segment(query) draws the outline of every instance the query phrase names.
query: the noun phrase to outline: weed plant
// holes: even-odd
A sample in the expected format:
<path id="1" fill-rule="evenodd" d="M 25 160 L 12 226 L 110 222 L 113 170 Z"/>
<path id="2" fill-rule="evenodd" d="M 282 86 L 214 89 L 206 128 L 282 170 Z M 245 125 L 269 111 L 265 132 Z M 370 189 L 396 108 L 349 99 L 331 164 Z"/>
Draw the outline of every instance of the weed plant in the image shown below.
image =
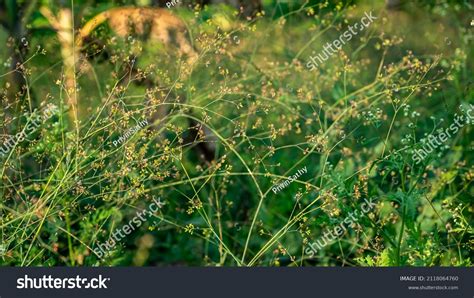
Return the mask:
<path id="1" fill-rule="evenodd" d="M 97 29 L 83 49 L 75 70 L 76 90 L 66 88 L 63 63 L 59 54 L 61 47 L 54 33 L 32 34 L 25 47 L 21 38 L 0 31 L 0 42 L 7 45 L 0 51 L 1 141 L 23 129 L 34 110 L 54 103 L 58 111 L 0 161 L 0 241 L 5 250 L 0 264 L 16 266 L 179 265 L 204 266 L 471 266 L 473 197 L 473 125 L 468 125 L 418 165 L 412 158 L 413 151 L 421 145 L 424 137 L 446 126 L 473 101 L 473 34 L 466 13 L 473 8 L 467 4 L 442 5 L 389 12 L 381 4 L 302 4 L 285 13 L 273 5 L 251 20 L 242 20 L 229 7 L 217 6 L 172 9 L 185 20 L 199 57 L 192 67 L 170 47 L 132 37 L 124 39 L 114 36 L 105 24 Z M 313 72 L 305 67 L 308 56 L 318 52 L 370 9 L 379 18 Z M 324 231 L 339 224 L 349 213 L 359 209 L 365 198 L 375 199 L 378 205 L 337 240 L 311 258 L 303 251 Z M 92 251 L 155 199 L 160 198 L 166 204 L 102 260 Z M 270 189 L 304 166 L 309 171 L 276 195 Z M 149 126 L 136 132 L 118 147 L 111 143 L 144 119 L 152 119 Z M 23 78 L 21 86 L 11 84 L 13 53 L 23 47 L 24 61 L 12 69 Z M 75 93 L 78 98 L 79 123 L 73 123 L 68 116 L 71 107 L 67 99 Z M 80 25 L 104 7 L 85 10 Z M 198 147 L 213 148 L 213 156 L 209 160 Z"/>

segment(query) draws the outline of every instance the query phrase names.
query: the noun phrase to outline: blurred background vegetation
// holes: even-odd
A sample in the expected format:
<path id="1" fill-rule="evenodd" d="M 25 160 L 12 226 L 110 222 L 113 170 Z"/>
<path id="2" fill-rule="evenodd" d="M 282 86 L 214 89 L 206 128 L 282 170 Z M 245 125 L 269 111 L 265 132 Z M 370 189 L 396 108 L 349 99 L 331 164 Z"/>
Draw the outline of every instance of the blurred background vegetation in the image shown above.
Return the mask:
<path id="1" fill-rule="evenodd" d="M 0 159 L 0 243 L 2 247 L 1 265 L 88 266 L 104 265 L 277 266 L 471 266 L 473 197 L 473 127 L 469 124 L 417 166 L 412 159 L 412 151 L 423 146 L 423 139 L 448 125 L 473 102 L 473 5 L 468 1 L 282 1 L 274 0 L 184 1 L 168 9 L 162 0 L 93 1 L 0 0 L 0 73 L 0 145 L 24 128 L 30 116 L 50 104 L 59 107 L 57 113 Z M 198 61 L 191 66 L 175 44 L 165 44 L 135 35 L 119 38 L 105 22 L 78 48 L 74 39 L 89 19 L 109 9 L 128 6 L 162 8 L 183 20 Z M 303 251 L 326 230 L 341 223 L 349 213 L 359 209 L 364 198 L 377 199 L 377 207 L 336 241 L 310 259 Z M 307 70 L 306 61 L 370 11 L 379 18 L 315 71 Z M 153 201 L 157 197 L 167 204 L 102 259 L 92 251 Z M 123 146 L 115 147 L 111 143 L 146 117 L 151 125 L 129 138 Z M 276 195 L 270 189 L 306 166 L 309 171 Z"/>

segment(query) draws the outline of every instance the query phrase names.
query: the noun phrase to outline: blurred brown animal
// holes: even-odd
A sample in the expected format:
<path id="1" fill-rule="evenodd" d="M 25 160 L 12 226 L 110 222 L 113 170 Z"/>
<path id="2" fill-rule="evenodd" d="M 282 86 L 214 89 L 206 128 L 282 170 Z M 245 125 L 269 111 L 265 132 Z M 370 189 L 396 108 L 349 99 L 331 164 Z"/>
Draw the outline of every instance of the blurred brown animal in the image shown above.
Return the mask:
<path id="1" fill-rule="evenodd" d="M 111 28 L 119 37 L 126 37 L 130 35 L 146 36 L 149 41 L 157 41 L 167 45 L 172 44 L 176 46 L 179 54 L 187 56 L 188 62 L 191 66 L 197 59 L 197 53 L 193 48 L 187 37 L 187 31 L 184 22 L 165 9 L 160 8 L 142 7 L 122 7 L 108 10 L 98 14 L 86 23 L 80 30 L 75 42 L 77 47 L 82 47 L 84 39 L 91 34 L 93 30 L 106 21 Z"/>
<path id="2" fill-rule="evenodd" d="M 123 7 L 108 10 L 95 16 L 84 25 L 80 30 L 75 42 L 77 48 L 81 48 L 85 39 L 101 24 L 107 22 L 110 28 L 119 36 L 124 38 L 131 35 L 138 36 L 145 36 L 148 42 L 160 42 L 166 45 L 173 45 L 181 56 L 186 56 L 188 65 L 191 68 L 198 58 L 197 53 L 188 39 L 187 29 L 183 21 L 171 13 L 166 9 L 158 8 L 147 8 Z M 214 160 L 215 148 L 209 141 L 213 139 L 210 132 L 200 124 L 189 118 L 189 135 L 184 141 L 192 145 L 195 144 L 200 152 L 200 156 L 207 161 Z M 151 115 L 151 124 L 163 118 L 168 114 L 164 106 L 159 108 L 157 112 Z M 155 83 L 152 82 L 146 82 L 149 87 Z M 132 73 L 136 70 L 132 68 L 127 70 Z M 198 134 L 204 135 L 204 141 Z"/>

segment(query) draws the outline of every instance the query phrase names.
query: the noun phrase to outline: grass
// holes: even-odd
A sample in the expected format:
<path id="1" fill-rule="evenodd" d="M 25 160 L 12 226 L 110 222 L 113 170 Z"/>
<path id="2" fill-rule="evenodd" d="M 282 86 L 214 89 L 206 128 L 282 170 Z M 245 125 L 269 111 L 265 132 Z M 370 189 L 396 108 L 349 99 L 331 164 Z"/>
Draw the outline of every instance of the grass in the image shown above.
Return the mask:
<path id="1" fill-rule="evenodd" d="M 108 265 L 279 266 L 471 266 L 472 228 L 472 128 L 469 124 L 417 166 L 412 159 L 412 153 L 432 131 L 448 127 L 461 104 L 472 103 L 473 90 L 468 88 L 472 74 L 472 30 L 461 26 L 467 18 L 463 11 L 470 7 L 444 5 L 391 12 L 364 2 L 357 6 L 341 5 L 332 8 L 306 4 L 278 18 L 280 11 L 268 6 L 266 14 L 248 22 L 240 20 L 228 8 L 214 7 L 194 11 L 183 9 L 174 11 L 185 19 L 200 58 L 191 71 L 174 49 L 137 39 L 114 41 L 106 25 L 98 29 L 93 38 L 106 41 L 105 50 L 90 44 L 86 53 L 98 52 L 89 59 L 91 67 L 78 64 L 75 73 L 78 88 L 69 91 L 63 76 L 59 44 L 54 34 L 32 34 L 26 60 L 16 71 L 25 76 L 27 86 L 12 93 L 7 63 L 1 71 L 0 90 L 3 96 L 0 130 L 11 135 L 23 128 L 32 109 L 54 103 L 60 110 L 1 161 L 0 208 L 0 233 L 5 252 L 0 258 L 3 265 L 87 266 Z M 380 18 L 314 72 L 305 68 L 307 57 L 336 38 L 370 9 Z M 303 252 L 324 231 L 339 224 L 352 211 L 359 210 L 364 198 L 377 198 L 377 207 L 333 243 L 311 258 Z M 127 237 L 103 260 L 92 251 L 159 196 L 167 204 Z M 154 121 L 116 147 L 111 143 L 145 117 Z M 275 195 L 270 189 L 306 165 L 308 172 Z M 77 125 L 71 122 L 67 102 L 75 91 L 79 100 Z M 457 22 L 458 26 L 448 32 L 449 46 L 431 25 Z M 410 31 L 411 27 L 424 34 L 431 43 L 422 43 Z M 0 53 L 1 60 L 6 62 L 17 45 L 13 41 L 9 51 Z M 203 143 L 214 151 L 212 160 L 207 160 L 202 150 Z M 133 62 L 136 72 L 128 72 Z"/>

